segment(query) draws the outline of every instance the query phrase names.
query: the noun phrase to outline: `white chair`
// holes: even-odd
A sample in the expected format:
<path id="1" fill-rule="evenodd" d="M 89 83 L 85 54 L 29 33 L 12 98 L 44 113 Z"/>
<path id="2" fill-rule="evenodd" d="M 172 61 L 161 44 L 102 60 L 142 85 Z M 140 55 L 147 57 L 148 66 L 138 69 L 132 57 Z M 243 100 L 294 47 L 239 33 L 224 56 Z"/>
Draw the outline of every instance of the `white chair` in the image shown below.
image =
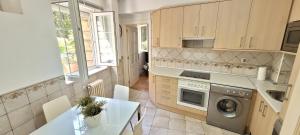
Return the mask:
<path id="1" fill-rule="evenodd" d="M 120 85 L 116 84 L 118 85 L 115 85 L 114 91 L 114 95 L 113 98 L 116 99 L 125 100 L 129 100 L 129 88 L 125 86 Z"/>
<path id="2" fill-rule="evenodd" d="M 145 107 L 143 114 L 143 115 L 139 121 L 134 125 L 133 130 L 134 131 L 126 130 L 124 131 L 122 135 L 143 135 L 143 127 L 142 129 L 143 125 L 142 127 L 143 121 L 147 110 Z"/>
<path id="3" fill-rule="evenodd" d="M 69 100 L 67 96 L 64 96 L 60 97 L 44 104 L 43 106 L 43 110 L 45 115 L 46 121 L 48 122 L 54 119 L 61 114 L 71 108 L 71 105 Z"/>

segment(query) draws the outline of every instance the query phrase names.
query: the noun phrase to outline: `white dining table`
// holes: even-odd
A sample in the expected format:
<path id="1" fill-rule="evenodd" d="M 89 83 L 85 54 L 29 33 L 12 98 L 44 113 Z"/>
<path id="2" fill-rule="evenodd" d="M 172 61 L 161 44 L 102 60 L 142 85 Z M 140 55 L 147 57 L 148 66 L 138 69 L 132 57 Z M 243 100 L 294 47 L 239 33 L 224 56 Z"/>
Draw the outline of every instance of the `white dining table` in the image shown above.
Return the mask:
<path id="1" fill-rule="evenodd" d="M 93 128 L 87 126 L 84 120 L 84 116 L 80 112 L 80 108 L 74 107 L 67 111 L 62 114 L 55 119 L 49 122 L 43 126 L 31 133 L 30 135 L 119 135 L 123 132 L 130 121 L 136 112 L 138 113 L 138 117 L 140 117 L 139 113 L 140 111 L 140 103 L 136 102 L 107 98 L 97 97 L 95 101 L 101 101 L 105 100 L 106 102 L 103 109 L 101 113 L 101 119 L 98 126 Z"/>

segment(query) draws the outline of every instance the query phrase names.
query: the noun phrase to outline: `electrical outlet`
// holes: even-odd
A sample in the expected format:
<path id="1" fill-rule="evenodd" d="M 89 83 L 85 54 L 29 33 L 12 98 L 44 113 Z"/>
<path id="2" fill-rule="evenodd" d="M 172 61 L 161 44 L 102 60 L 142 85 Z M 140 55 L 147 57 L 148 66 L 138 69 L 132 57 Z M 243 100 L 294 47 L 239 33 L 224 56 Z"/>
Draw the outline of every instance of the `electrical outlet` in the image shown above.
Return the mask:
<path id="1" fill-rule="evenodd" d="M 247 59 L 245 58 L 241 58 L 241 63 L 247 63 Z"/>

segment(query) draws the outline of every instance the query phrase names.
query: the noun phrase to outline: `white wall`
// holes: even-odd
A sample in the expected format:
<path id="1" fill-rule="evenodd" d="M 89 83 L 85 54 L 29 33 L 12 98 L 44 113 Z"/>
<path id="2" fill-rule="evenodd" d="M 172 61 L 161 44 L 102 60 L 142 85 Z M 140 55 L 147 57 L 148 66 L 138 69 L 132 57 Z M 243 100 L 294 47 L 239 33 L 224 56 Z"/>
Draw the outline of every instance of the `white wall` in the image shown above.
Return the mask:
<path id="1" fill-rule="evenodd" d="M 150 21 L 150 12 L 142 12 L 142 13 L 126 14 L 120 14 L 119 16 L 120 20 L 120 24 L 148 24 Z"/>
<path id="2" fill-rule="evenodd" d="M 196 3 L 212 1 L 217 1 L 215 0 L 119 0 L 119 13 L 122 14 L 127 14 L 139 12 L 149 11 L 157 9 L 161 7 L 176 5 L 192 3 Z"/>
<path id="3" fill-rule="evenodd" d="M 17 14 L 0 12 L 0 64 L 0 94 L 6 93 L 45 80 L 63 75 L 63 72 L 56 38 L 55 27 L 53 21 L 49 0 L 21 0 L 22 4 L 23 14 Z"/>

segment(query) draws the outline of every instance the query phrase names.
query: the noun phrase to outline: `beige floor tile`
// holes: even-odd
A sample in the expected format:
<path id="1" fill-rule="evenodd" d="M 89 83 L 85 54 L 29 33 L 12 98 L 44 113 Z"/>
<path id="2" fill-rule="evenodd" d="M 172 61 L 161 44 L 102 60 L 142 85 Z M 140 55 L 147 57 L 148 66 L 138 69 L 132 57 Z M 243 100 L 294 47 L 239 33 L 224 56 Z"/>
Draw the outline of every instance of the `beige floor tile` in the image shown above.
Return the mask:
<path id="1" fill-rule="evenodd" d="M 191 117 L 185 116 L 185 120 L 189 121 L 200 122 L 204 122 L 202 121 L 198 119 L 196 119 Z"/>
<path id="2" fill-rule="evenodd" d="M 146 106 L 148 108 L 156 108 L 156 106 L 149 100 L 148 99 Z"/>
<path id="3" fill-rule="evenodd" d="M 168 135 L 186 135 L 185 131 L 172 130 L 168 130 Z"/>
<path id="4" fill-rule="evenodd" d="M 223 135 L 223 130 L 220 128 L 209 125 L 205 123 L 202 123 L 203 128 L 205 133 L 207 133 L 204 135 Z"/>
<path id="5" fill-rule="evenodd" d="M 143 126 L 151 126 L 153 122 L 154 118 L 154 116 L 149 115 L 145 115 L 143 122 Z"/>
<path id="6" fill-rule="evenodd" d="M 156 116 L 166 117 L 169 118 L 170 116 L 170 112 L 162 109 L 157 109 L 156 114 Z"/>
<path id="7" fill-rule="evenodd" d="M 168 133 L 168 129 L 162 128 L 151 127 L 149 135 L 167 135 Z"/>
<path id="8" fill-rule="evenodd" d="M 170 118 L 182 119 L 185 120 L 185 116 L 183 115 L 171 112 L 170 113 Z"/>
<path id="9" fill-rule="evenodd" d="M 153 108 L 152 108 L 147 108 L 146 115 L 156 116 L 155 115 L 157 109 Z"/>
<path id="10" fill-rule="evenodd" d="M 241 135 L 227 130 L 223 130 L 223 134 L 226 135 Z"/>
<path id="11" fill-rule="evenodd" d="M 169 129 L 173 130 L 184 131 L 186 130 L 185 126 L 186 128 L 186 121 L 181 119 L 170 119 L 169 125 Z"/>
<path id="12" fill-rule="evenodd" d="M 201 122 L 193 121 L 186 121 L 186 132 L 191 133 L 204 135 L 204 130 L 202 126 L 202 123 Z"/>
<path id="13" fill-rule="evenodd" d="M 166 117 L 155 116 L 154 120 L 153 121 L 152 127 L 153 125 L 153 127 L 164 128 L 168 129 L 169 127 L 169 123 L 170 119 Z"/>

